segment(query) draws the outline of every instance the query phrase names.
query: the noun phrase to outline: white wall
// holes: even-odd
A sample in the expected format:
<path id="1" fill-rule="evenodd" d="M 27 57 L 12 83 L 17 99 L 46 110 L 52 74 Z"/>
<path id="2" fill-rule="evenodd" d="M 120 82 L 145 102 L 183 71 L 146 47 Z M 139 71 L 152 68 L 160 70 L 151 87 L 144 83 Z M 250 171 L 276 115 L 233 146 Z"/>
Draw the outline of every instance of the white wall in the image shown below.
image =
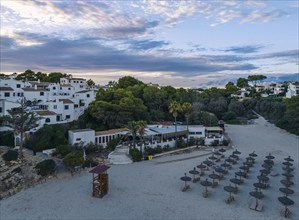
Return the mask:
<path id="1" fill-rule="evenodd" d="M 68 133 L 68 141 L 70 145 L 78 144 L 83 143 L 85 145 L 91 142 L 92 143 L 94 144 L 95 142 L 95 131 L 90 129 L 88 130 L 82 129 L 81 131 L 79 130 L 69 130 Z"/>

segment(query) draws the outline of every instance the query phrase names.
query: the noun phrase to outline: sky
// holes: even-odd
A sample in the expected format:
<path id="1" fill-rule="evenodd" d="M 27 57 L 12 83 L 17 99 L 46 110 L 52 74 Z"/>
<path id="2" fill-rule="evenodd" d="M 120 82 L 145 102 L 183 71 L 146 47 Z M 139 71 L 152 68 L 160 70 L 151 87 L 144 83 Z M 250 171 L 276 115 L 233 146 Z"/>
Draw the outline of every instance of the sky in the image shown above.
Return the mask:
<path id="1" fill-rule="evenodd" d="M 159 0 L 121 0 L 115 1 L 85 0 L 1 0 L 1 73 L 23 72 L 27 69 L 44 72 L 52 72 L 57 71 L 91 79 L 102 85 L 126 75 L 130 75 L 143 81 L 179 87 L 199 87 L 222 86 L 230 81 L 253 74 L 261 74 L 271 77 L 276 77 L 298 74 L 299 61 L 299 31 L 298 16 L 299 4 L 297 0 L 174 0 L 163 1 Z"/>

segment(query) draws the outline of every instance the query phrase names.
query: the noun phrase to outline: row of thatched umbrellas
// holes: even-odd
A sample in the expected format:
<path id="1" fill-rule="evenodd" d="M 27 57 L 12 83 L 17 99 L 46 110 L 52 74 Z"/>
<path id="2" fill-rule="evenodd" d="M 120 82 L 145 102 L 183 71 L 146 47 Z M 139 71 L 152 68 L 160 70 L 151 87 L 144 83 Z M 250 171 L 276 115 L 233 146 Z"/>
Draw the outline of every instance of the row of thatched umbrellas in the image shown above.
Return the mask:
<path id="1" fill-rule="evenodd" d="M 282 179 L 280 182 L 285 186 L 278 189 L 280 190 L 280 191 L 286 195 L 282 197 L 278 197 L 278 200 L 285 206 L 284 213 L 284 217 L 289 217 L 290 213 L 290 211 L 288 208 L 288 206 L 290 206 L 294 204 L 294 201 L 289 198 L 288 195 L 293 194 L 294 192 L 293 190 L 288 187 L 290 187 L 294 184 L 291 180 L 292 176 L 293 177 L 295 176 L 291 172 L 295 169 L 291 167 L 294 165 L 291 162 L 295 161 L 289 156 L 288 157 L 284 159 L 283 165 L 284 165 L 282 169 L 284 170 L 284 173 L 281 175 L 285 176 L 285 179 Z"/>

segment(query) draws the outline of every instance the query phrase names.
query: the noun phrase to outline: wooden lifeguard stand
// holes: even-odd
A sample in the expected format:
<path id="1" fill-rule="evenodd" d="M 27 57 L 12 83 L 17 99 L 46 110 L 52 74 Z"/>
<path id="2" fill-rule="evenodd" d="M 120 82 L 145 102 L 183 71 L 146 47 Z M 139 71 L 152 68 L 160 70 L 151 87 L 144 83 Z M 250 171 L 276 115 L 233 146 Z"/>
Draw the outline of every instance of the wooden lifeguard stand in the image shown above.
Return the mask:
<path id="1" fill-rule="evenodd" d="M 104 165 L 99 165 L 90 171 L 93 175 L 93 181 L 92 179 L 93 189 L 92 196 L 95 197 L 101 198 L 108 193 L 108 189 L 109 189 L 108 185 L 109 181 L 108 182 L 108 177 L 107 170 L 111 167 Z"/>

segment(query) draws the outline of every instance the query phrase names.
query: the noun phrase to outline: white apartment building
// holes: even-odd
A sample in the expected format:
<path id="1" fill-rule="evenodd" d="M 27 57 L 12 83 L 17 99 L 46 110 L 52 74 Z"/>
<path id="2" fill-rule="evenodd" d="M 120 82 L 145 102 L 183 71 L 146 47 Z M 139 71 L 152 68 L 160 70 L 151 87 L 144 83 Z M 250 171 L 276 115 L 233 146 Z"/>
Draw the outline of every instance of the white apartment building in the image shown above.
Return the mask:
<path id="1" fill-rule="evenodd" d="M 54 83 L 35 81 L 21 81 L 15 80 L 15 75 L 0 78 L 0 100 L 6 100 L 1 102 L 0 107 L 2 107 L 2 111 L 0 114 L 7 114 L 7 110 L 19 105 L 23 99 L 33 102 L 32 103 L 31 107 L 27 110 L 44 112 L 41 118 L 41 126 L 45 123 L 52 124 L 70 122 L 77 119 L 81 115 L 91 102 L 95 100 L 95 95 L 96 91 L 89 89 L 85 79 L 77 78 L 64 78 L 60 79 L 60 83 Z M 49 114 L 51 115 L 44 115 Z"/>
<path id="2" fill-rule="evenodd" d="M 286 93 L 286 98 L 290 98 L 299 94 L 299 82 L 295 82 L 293 83 L 289 83 L 287 92 Z"/>

